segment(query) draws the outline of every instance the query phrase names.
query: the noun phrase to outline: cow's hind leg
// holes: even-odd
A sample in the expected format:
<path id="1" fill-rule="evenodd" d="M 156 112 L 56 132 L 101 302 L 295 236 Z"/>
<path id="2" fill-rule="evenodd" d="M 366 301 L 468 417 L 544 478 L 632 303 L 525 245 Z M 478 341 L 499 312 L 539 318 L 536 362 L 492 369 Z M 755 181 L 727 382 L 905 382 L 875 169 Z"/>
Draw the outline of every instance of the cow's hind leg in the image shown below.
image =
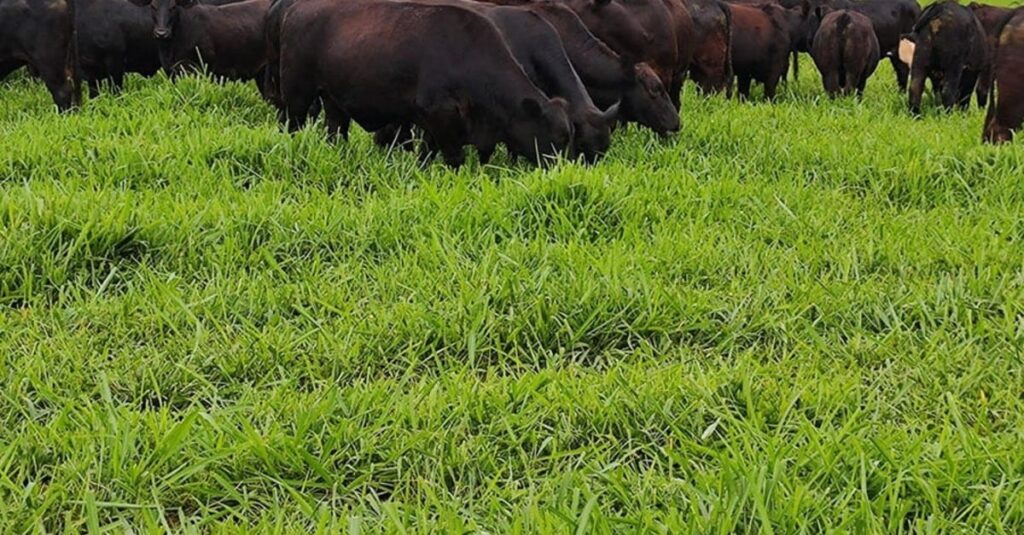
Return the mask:
<path id="1" fill-rule="evenodd" d="M 914 66 L 910 74 L 909 89 L 908 94 L 909 108 L 912 115 L 917 116 L 921 116 L 921 105 L 922 95 L 924 91 L 926 79 L 925 67 L 922 65 L 923 61 L 919 62 L 915 61 Z"/>
<path id="2" fill-rule="evenodd" d="M 953 107 L 958 104 L 960 99 L 961 83 L 963 76 L 962 69 L 956 68 L 951 69 L 947 69 L 944 73 L 941 90 L 939 92 L 943 107 L 948 111 L 952 111 Z"/>
<path id="3" fill-rule="evenodd" d="M 829 97 L 834 98 L 838 95 L 841 87 L 841 83 L 838 70 L 832 68 L 822 75 L 822 80 L 824 89 L 829 96 Z"/>
<path id="4" fill-rule="evenodd" d="M 908 80 L 911 68 L 909 67 L 899 59 L 898 54 L 893 53 L 889 58 L 895 72 L 899 89 L 901 92 L 906 91 L 908 84 Z"/>
<path id="5" fill-rule="evenodd" d="M 960 109 L 965 111 L 969 109 L 972 95 L 978 83 L 979 72 L 974 70 L 965 70 L 962 75 L 958 90 L 960 91 L 958 105 Z M 983 105 L 981 101 L 979 96 L 979 106 Z"/>
<path id="6" fill-rule="evenodd" d="M 751 78 L 746 75 L 739 75 L 737 82 L 737 93 L 739 100 L 743 101 L 748 99 L 750 94 L 751 82 Z"/>
<path id="7" fill-rule="evenodd" d="M 325 120 L 328 138 L 332 142 L 337 141 L 339 137 L 343 140 L 347 141 L 351 121 L 351 117 L 346 113 L 344 109 L 340 106 L 328 95 L 321 95 L 321 99 L 325 115 Z"/>

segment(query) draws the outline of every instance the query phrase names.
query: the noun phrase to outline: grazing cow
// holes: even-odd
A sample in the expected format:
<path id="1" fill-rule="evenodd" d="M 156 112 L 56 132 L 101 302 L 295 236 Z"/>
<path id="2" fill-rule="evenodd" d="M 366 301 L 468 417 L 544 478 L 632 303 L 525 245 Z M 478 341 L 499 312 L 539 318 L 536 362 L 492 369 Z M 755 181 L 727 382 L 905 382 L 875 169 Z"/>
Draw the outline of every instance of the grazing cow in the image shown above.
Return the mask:
<path id="1" fill-rule="evenodd" d="M 645 63 L 634 63 L 630 56 L 618 54 L 592 33 L 575 12 L 556 0 L 484 0 L 490 3 L 500 5 L 513 5 L 528 8 L 543 18 L 555 28 L 561 38 L 566 54 L 597 107 L 604 109 L 619 102 L 619 121 L 633 122 L 646 127 L 663 136 L 678 131 L 680 125 L 678 112 L 671 104 L 666 89 L 652 68 Z"/>
<path id="2" fill-rule="evenodd" d="M 880 58 L 879 45 L 870 20 L 865 15 L 847 10 L 835 11 L 825 14 L 823 8 L 819 7 L 817 13 L 821 22 L 812 44 L 811 55 L 821 74 L 825 91 L 832 97 L 842 94 L 849 94 L 855 91 L 862 97 L 868 77 L 875 71 Z"/>
<path id="3" fill-rule="evenodd" d="M 965 110 L 969 105 L 971 96 L 980 75 L 985 69 L 989 57 L 984 30 L 972 11 L 952 1 L 945 1 L 926 7 L 911 33 L 904 36 L 906 48 L 911 48 L 909 106 L 912 113 L 918 116 L 926 78 L 931 80 L 934 93 L 940 95 L 944 107 L 950 111 L 956 104 Z"/>
<path id="4" fill-rule="evenodd" d="M 749 96 L 751 81 L 763 82 L 765 89 L 764 94 L 768 100 L 774 99 L 779 82 L 787 70 L 789 55 L 795 45 L 799 31 L 805 25 L 809 12 L 809 4 L 801 3 L 798 7 L 785 8 L 777 4 L 766 4 L 755 6 L 730 4 L 733 25 L 732 64 L 739 97 L 743 100 Z"/>
<path id="5" fill-rule="evenodd" d="M 1015 11 L 1013 8 L 999 7 L 976 3 L 971 3 L 968 7 L 974 12 L 985 31 L 989 55 L 989 59 L 984 70 L 979 77 L 976 92 L 979 106 L 986 106 L 992 83 L 992 68 L 998 43 L 999 34 L 1005 23 Z"/>
<path id="6" fill-rule="evenodd" d="M 21 66 L 26 66 L 44 82 L 59 110 L 66 111 L 78 105 L 80 101 L 80 93 L 77 72 L 75 65 L 74 3 L 63 0 L 0 0 L 0 80 Z"/>
<path id="7" fill-rule="evenodd" d="M 187 0 L 131 0 L 142 5 L 151 5 L 153 14 L 153 35 L 157 38 L 161 65 L 166 73 L 173 75 L 205 65 L 211 74 L 228 79 L 242 81 L 255 80 L 262 91 L 264 81 L 263 70 L 266 63 L 266 51 L 264 27 L 270 0 L 225 1 L 217 5 Z"/>
<path id="8" fill-rule="evenodd" d="M 822 6 L 835 10 L 843 9 L 853 11 L 864 15 L 870 19 L 878 42 L 881 56 L 888 57 L 896 74 L 899 91 L 906 91 L 909 72 L 908 66 L 899 59 L 898 52 L 902 35 L 910 32 L 921 13 L 921 8 L 916 0 L 822 0 Z M 819 19 L 812 17 L 809 36 L 812 40 Z"/>
<path id="9" fill-rule="evenodd" d="M 667 89 L 671 91 L 675 81 L 675 75 L 678 70 L 678 46 L 671 13 L 663 0 L 558 0 L 574 11 L 593 34 L 617 53 L 636 61 L 647 63 L 654 71 Z"/>
<path id="10" fill-rule="evenodd" d="M 453 5 L 473 10 L 485 17 L 497 27 L 513 56 L 533 83 L 549 97 L 560 97 L 568 102 L 568 113 L 574 132 L 572 155 L 581 155 L 589 162 L 594 162 L 607 151 L 611 142 L 611 130 L 617 120 L 619 103 L 612 104 L 604 114 L 595 105 L 567 56 L 559 34 L 545 19 L 526 6 L 502 6 L 463 0 L 413 0 L 424 4 L 443 5 Z M 397 135 L 388 131 L 380 141 L 392 142 Z M 482 160 L 489 159 L 489 154 L 483 154 Z"/>
<path id="11" fill-rule="evenodd" d="M 695 48 L 689 71 L 690 76 L 699 88 L 706 93 L 715 93 L 727 90 L 732 77 L 731 51 L 732 31 L 731 12 L 726 5 L 718 0 L 690 0 L 688 5 L 694 24 L 694 36 Z"/>
<path id="12" fill-rule="evenodd" d="M 1019 129 L 1024 119 L 1024 9 L 1017 9 L 1005 21 L 1000 31 L 998 41 L 999 45 L 995 54 L 993 96 L 989 101 L 983 136 L 985 142 L 998 144 L 1012 141 L 1015 130 Z"/>
<path id="13" fill-rule="evenodd" d="M 288 7 L 281 22 L 280 89 L 290 130 L 302 128 L 313 100 L 322 97 L 330 133 L 346 137 L 351 119 L 372 132 L 392 124 L 414 124 L 424 130 L 426 148 L 439 151 L 448 165 L 457 166 L 464 162 L 463 146 L 471 144 L 486 151 L 499 142 L 506 144 L 511 154 L 536 161 L 561 152 L 571 143 L 572 133 L 564 99 L 549 99 L 529 79 L 510 52 L 497 28 L 477 11 L 454 5 L 433 5 L 395 0 L 305 0 Z"/>

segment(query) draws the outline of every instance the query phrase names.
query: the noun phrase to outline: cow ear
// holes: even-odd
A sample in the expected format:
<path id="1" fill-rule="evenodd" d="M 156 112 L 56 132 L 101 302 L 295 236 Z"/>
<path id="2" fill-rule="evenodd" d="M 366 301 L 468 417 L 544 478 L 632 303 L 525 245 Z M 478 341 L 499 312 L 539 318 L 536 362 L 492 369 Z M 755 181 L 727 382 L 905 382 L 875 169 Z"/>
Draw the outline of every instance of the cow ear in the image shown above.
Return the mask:
<path id="1" fill-rule="evenodd" d="M 543 111 L 540 102 L 534 98 L 530 97 L 522 98 L 521 105 L 522 109 L 531 117 L 540 117 L 543 115 Z"/>
<path id="2" fill-rule="evenodd" d="M 611 3 L 611 0 L 593 0 L 594 8 L 597 9 L 603 8 Z"/>

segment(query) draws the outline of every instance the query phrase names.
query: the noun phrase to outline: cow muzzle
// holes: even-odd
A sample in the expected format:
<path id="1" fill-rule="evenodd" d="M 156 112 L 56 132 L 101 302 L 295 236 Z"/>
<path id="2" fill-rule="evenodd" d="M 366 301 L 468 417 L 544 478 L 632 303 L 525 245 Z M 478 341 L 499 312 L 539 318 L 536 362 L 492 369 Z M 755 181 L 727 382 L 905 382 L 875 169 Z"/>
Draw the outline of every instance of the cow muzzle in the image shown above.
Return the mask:
<path id="1" fill-rule="evenodd" d="M 155 28 L 153 32 L 153 36 L 157 39 L 164 40 L 171 38 L 171 30 L 168 28 Z"/>

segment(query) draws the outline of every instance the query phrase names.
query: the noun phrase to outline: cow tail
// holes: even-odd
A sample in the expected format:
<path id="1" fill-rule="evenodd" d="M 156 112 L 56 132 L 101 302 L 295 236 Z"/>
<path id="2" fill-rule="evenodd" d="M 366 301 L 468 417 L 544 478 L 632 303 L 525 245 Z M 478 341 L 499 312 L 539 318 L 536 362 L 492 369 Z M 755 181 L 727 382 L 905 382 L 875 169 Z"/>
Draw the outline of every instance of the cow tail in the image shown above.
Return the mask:
<path id="1" fill-rule="evenodd" d="M 843 91 L 845 92 L 847 86 L 848 86 L 853 75 L 847 62 L 847 33 L 848 27 L 851 22 L 849 13 L 843 13 L 837 21 L 836 34 L 838 45 L 838 66 L 845 75 L 843 81 Z"/>

